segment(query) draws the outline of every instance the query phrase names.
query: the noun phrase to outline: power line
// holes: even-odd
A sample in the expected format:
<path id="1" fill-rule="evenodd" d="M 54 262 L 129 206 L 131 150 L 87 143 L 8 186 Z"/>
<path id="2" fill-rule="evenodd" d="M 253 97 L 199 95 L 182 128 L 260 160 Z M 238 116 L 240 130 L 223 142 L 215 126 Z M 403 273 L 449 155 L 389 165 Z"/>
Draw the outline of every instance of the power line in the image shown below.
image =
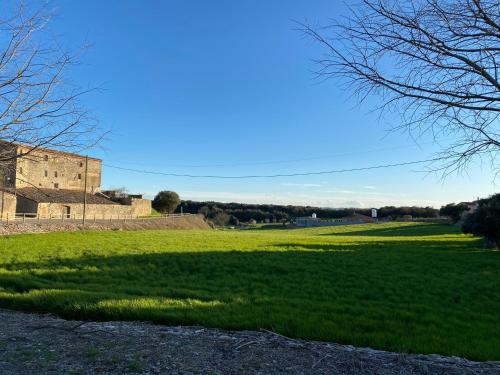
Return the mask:
<path id="1" fill-rule="evenodd" d="M 389 164 L 355 168 L 330 170 L 326 171 L 308 172 L 284 174 L 260 175 L 245 175 L 235 176 L 213 175 L 203 175 L 187 174 L 164 172 L 153 171 L 138 169 L 128 168 L 105 164 L 102 165 L 110 168 L 144 174 L 160 175 L 172 177 L 202 178 L 223 179 L 241 179 L 264 178 L 294 177 L 301 176 L 321 175 L 330 174 L 361 171 L 387 168 L 420 164 L 432 162 L 445 159 L 443 157 L 437 158 Z"/>
<path id="2" fill-rule="evenodd" d="M 264 161 L 248 162 L 226 163 L 204 164 L 163 164 L 164 167 L 181 168 L 207 168 L 230 167 L 255 166 L 260 166 L 282 164 L 289 164 L 308 161 L 329 159 L 339 157 L 365 154 L 378 153 L 386 151 L 393 151 L 395 150 L 412 148 L 435 143 L 435 141 L 431 141 L 429 142 L 424 142 L 417 144 L 408 145 L 364 150 L 359 150 L 355 152 L 338 153 L 334 154 L 307 157 L 291 159 Z M 130 162 L 126 162 L 129 164 L 141 166 L 141 164 Z M 449 139 L 444 139 L 443 141 L 451 140 Z"/>

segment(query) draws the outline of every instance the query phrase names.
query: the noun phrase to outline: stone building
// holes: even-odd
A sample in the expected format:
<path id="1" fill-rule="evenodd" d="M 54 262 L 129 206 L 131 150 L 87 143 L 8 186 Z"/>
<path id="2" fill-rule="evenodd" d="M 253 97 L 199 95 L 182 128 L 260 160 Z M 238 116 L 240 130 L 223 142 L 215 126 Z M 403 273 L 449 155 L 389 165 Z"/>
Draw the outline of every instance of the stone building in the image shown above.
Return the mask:
<path id="1" fill-rule="evenodd" d="M 19 188 L 32 187 L 50 189 L 62 189 L 83 191 L 85 184 L 85 174 L 86 168 L 87 188 L 87 192 L 94 193 L 100 191 L 102 163 L 101 159 L 89 158 L 76 154 L 40 148 L 21 158 L 14 158 L 1 169 L 0 176 L 0 187 L 13 188 Z M 31 147 L 27 146 L 0 142 L 0 148 L 3 154 L 9 153 L 14 154 L 21 155 L 29 151 Z"/>
<path id="2" fill-rule="evenodd" d="M 25 156 L 14 158 L 0 168 L 0 219 L 13 218 L 17 214 L 33 215 L 37 214 L 44 218 L 82 218 L 84 209 L 84 202 L 86 202 L 85 212 L 87 218 L 105 219 L 113 217 L 130 217 L 145 216 L 151 214 L 151 201 L 143 199 L 141 195 L 134 195 L 122 194 L 118 197 L 112 192 L 101 193 L 102 162 L 100 159 L 90 158 L 75 154 L 47 149 L 39 148 Z M 0 150 L 2 154 L 22 155 L 30 150 L 29 146 L 11 144 L 0 141 Z"/>

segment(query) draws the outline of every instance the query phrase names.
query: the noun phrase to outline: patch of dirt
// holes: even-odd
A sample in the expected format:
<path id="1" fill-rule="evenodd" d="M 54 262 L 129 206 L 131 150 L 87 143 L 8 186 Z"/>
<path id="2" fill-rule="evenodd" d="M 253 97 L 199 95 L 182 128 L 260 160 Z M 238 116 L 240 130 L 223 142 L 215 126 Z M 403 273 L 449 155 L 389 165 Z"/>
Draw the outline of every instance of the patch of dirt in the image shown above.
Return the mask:
<path id="1" fill-rule="evenodd" d="M 180 217 L 156 218 L 121 220 L 122 221 L 115 220 L 111 221 L 99 220 L 95 222 L 91 221 L 87 222 L 85 226 L 80 221 L 70 220 L 66 221 L 50 220 L 35 221 L 29 222 L 0 223 L 0 235 L 7 235 L 25 233 L 38 233 L 62 231 L 97 230 L 101 231 L 116 230 L 133 230 L 156 229 L 209 229 L 212 227 L 199 215 L 187 215 Z"/>
<path id="2" fill-rule="evenodd" d="M 152 374 L 356 374 L 500 374 L 500 362 L 473 362 L 459 358 L 434 355 L 412 355 L 393 353 L 330 343 L 290 339 L 267 331 L 259 332 L 247 331 L 235 332 L 199 327 L 171 327 L 139 322 L 94 322 L 68 321 L 49 315 L 29 314 L 4 310 L 0 310 L 0 373 L 4 375 L 13 374 L 120 374 L 127 373 Z"/>

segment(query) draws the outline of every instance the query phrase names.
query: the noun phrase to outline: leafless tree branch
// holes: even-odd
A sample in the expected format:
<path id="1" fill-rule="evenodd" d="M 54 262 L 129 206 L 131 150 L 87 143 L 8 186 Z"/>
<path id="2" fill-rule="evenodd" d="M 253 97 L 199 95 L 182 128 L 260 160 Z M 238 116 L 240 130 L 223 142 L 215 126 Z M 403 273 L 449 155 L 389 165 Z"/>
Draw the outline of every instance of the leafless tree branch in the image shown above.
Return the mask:
<path id="1" fill-rule="evenodd" d="M 401 113 L 402 123 L 393 130 L 405 130 L 418 136 L 430 134 L 436 139 L 444 135 L 454 137 L 455 141 L 442 149 L 443 163 L 432 168 L 448 173 L 464 170 L 473 159 L 488 157 L 497 169 L 496 157 L 500 148 L 500 0 L 362 0 L 358 5 L 350 7 L 350 15 L 340 22 L 333 21 L 327 27 L 317 28 L 307 24 L 299 24 L 302 31 L 325 47 L 325 56 L 317 61 L 317 77 L 322 80 L 337 78 L 363 102 L 368 95 L 375 94 L 381 98 L 380 110 Z"/>
<path id="2" fill-rule="evenodd" d="M 14 160 L 29 155 L 35 150 L 44 147 L 76 152 L 96 145 L 102 138 L 103 134 L 98 130 L 96 122 L 81 103 L 81 97 L 92 90 L 83 90 L 71 84 L 68 78 L 69 71 L 77 62 L 76 57 L 62 50 L 46 29 L 51 20 L 51 15 L 46 6 L 28 5 L 23 2 L 9 1 L 2 5 L 0 19 L 0 141 L 0 176 L 8 176 Z M 22 154 L 12 153 L 9 144 L 21 144 L 29 146 Z"/>

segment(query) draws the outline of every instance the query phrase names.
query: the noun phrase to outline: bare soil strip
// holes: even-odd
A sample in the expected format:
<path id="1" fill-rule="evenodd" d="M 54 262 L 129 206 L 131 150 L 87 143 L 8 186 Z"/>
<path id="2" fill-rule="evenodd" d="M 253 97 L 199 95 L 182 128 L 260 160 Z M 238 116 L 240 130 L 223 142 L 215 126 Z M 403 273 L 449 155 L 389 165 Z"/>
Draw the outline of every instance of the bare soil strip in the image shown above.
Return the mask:
<path id="1" fill-rule="evenodd" d="M 64 320 L 51 315 L 29 314 L 4 310 L 0 310 L 0 374 L 95 374 L 99 373 L 114 374 L 132 373 L 151 374 L 355 374 L 500 374 L 500 362 L 474 362 L 459 358 L 434 355 L 412 355 L 386 352 L 331 343 L 295 340 L 267 331 L 258 332 L 248 331 L 235 332 L 199 327 L 171 327 L 139 322 L 89 322 Z"/>

